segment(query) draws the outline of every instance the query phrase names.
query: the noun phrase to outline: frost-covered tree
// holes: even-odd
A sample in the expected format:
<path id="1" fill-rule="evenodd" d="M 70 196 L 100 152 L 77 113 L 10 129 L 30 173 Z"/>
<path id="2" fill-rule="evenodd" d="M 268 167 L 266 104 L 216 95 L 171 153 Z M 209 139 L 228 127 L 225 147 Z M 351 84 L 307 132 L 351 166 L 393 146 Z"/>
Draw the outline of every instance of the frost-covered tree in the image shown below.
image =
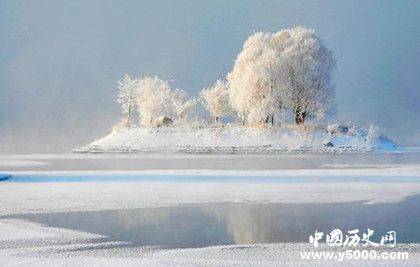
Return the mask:
<path id="1" fill-rule="evenodd" d="M 280 111 L 281 106 L 278 88 L 279 71 L 280 63 L 280 51 L 273 41 L 273 35 L 269 33 L 262 33 L 260 32 L 253 35 L 248 38 L 243 47 L 235 62 L 233 70 L 227 76 L 230 85 L 229 90 L 231 106 L 241 119 L 243 124 L 246 122 L 251 125 L 262 123 L 267 121 L 269 116 L 273 116 Z"/>
<path id="2" fill-rule="evenodd" d="M 213 116 L 215 123 L 218 123 L 221 116 L 231 114 L 231 108 L 229 102 L 229 98 L 228 85 L 227 81 L 217 80 L 211 88 L 203 89 L 200 93 L 200 99 L 204 106 L 209 112 Z"/>
<path id="3" fill-rule="evenodd" d="M 138 85 L 138 80 L 136 79 L 132 79 L 129 75 L 125 75 L 125 76 L 122 80 L 117 82 L 118 84 L 118 94 L 117 101 L 121 106 L 123 115 L 126 115 L 127 117 L 125 120 L 124 124 L 126 127 L 130 127 L 131 122 L 132 114 L 135 104 L 135 95 Z"/>
<path id="4" fill-rule="evenodd" d="M 296 124 L 302 125 L 308 117 L 323 117 L 329 109 L 333 98 L 334 88 L 331 74 L 336 65 L 332 52 L 325 47 L 321 39 L 317 37 L 312 29 L 307 29 L 303 27 L 298 27 L 283 31 L 288 37 L 282 54 L 281 71 L 281 89 L 283 100 L 289 109 L 293 111 Z"/>
<path id="5" fill-rule="evenodd" d="M 233 111 L 237 113 L 243 124 L 256 125 L 270 123 L 274 124 L 274 118 L 286 112 L 293 112 L 296 124 L 302 125 L 309 116 L 319 118 L 326 114 L 331 105 L 334 91 L 331 74 L 336 63 L 330 50 L 325 47 L 321 39 L 313 31 L 302 26 L 273 33 L 255 33 L 247 39 L 235 62 L 233 69 L 227 76 L 227 81 L 218 80 L 212 87 L 203 90 L 200 94 L 200 98 L 204 106 L 212 115 L 217 123 L 220 117 Z M 159 116 L 167 116 L 175 114 L 181 119 L 194 110 L 197 101 L 193 99 L 188 99 L 184 91 L 171 89 L 168 82 L 163 81 L 156 77 L 146 77 L 142 79 L 135 79 L 125 76 L 123 80 L 118 83 L 119 92 L 117 101 L 122 105 L 123 114 L 127 114 L 126 126 L 130 125 L 133 106 L 137 106 L 142 124 L 150 124 Z"/>
<path id="6" fill-rule="evenodd" d="M 331 73 L 335 66 L 335 61 L 331 52 L 323 44 L 320 38 L 315 35 L 313 30 L 300 27 L 284 30 L 274 33 L 256 33 L 248 38 L 236 60 L 232 71 L 228 74 L 230 101 L 232 107 L 244 121 L 251 125 L 259 124 L 263 122 L 274 121 L 274 116 L 280 114 L 286 110 L 292 111 L 295 117 L 296 124 L 303 124 L 308 116 L 320 117 L 326 113 L 330 106 L 334 88 L 331 82 Z"/>
<path id="7" fill-rule="evenodd" d="M 136 94 L 136 102 L 140 116 L 142 124 L 152 124 L 154 119 L 160 116 L 170 116 L 173 112 L 173 93 L 168 82 L 161 80 L 157 76 L 153 77 L 146 77 L 138 80 L 138 90 Z"/>
<path id="8" fill-rule="evenodd" d="M 179 119 L 183 122 L 185 121 L 185 120 L 188 116 L 190 114 L 194 111 L 197 102 L 196 99 L 189 99 L 188 96 L 185 91 L 184 91 L 180 89 L 175 89 L 173 93 L 173 101 L 175 113 L 177 114 Z"/>

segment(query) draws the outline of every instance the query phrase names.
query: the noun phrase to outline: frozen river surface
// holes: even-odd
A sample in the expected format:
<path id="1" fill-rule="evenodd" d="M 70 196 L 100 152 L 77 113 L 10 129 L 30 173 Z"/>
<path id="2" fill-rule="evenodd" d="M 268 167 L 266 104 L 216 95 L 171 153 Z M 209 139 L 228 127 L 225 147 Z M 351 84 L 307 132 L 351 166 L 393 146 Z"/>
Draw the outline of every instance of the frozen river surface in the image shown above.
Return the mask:
<path id="1" fill-rule="evenodd" d="M 414 149 L 409 153 L 354 153 L 332 154 L 263 154 L 255 155 L 203 154 L 199 155 L 183 154 L 68 154 L 15 155 L 0 155 L 0 171 L 52 171 L 99 170 L 103 171 L 110 170 L 195 170 L 276 170 L 309 169 L 350 168 L 377 168 L 402 165 L 420 165 L 420 150 Z"/>
<path id="2" fill-rule="evenodd" d="M 420 261 L 420 154 L 416 153 L 387 154 L 326 154 L 230 155 L 126 154 L 14 155 L 0 155 L 0 173 L 10 175 L 0 182 L 0 264 L 43 265 L 78 265 L 217 266 L 264 266 L 283 265 L 304 266 L 308 264 L 298 256 L 300 251 L 311 251 L 315 248 L 308 243 L 308 237 L 317 230 L 328 233 L 337 228 L 347 231 L 358 228 L 363 233 L 370 229 L 375 229 L 374 241 L 379 242 L 380 235 L 390 230 L 397 231 L 397 250 L 410 252 L 410 258 L 397 264 L 411 266 Z M 333 265 L 337 262 L 318 260 L 310 266 Z M 392 265 L 396 262 L 372 261 L 379 264 Z M 346 261 L 350 265 L 360 266 L 360 261 Z"/>

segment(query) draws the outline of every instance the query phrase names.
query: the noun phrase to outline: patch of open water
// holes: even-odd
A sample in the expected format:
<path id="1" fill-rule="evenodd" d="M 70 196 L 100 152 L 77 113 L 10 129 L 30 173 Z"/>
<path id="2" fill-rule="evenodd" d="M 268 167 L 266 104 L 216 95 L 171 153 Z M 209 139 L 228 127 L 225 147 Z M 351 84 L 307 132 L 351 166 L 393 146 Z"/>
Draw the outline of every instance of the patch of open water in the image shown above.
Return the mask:
<path id="1" fill-rule="evenodd" d="M 0 218 L 13 218 L 22 219 L 43 224 L 49 227 L 55 227 L 89 232 L 106 236 L 101 242 L 112 241 L 128 242 L 130 247 L 157 246 L 168 248 L 189 248 L 219 245 L 291 242 L 308 242 L 309 234 L 314 234 L 315 230 L 321 231 L 326 234 L 337 228 L 342 230 L 344 234 L 353 229 L 359 229 L 361 238 L 368 228 L 375 231 L 371 239 L 376 242 L 388 231 L 397 231 L 397 243 L 420 243 L 420 194 L 397 203 L 381 203 L 368 205 L 361 202 L 288 204 L 234 203 L 199 204 L 170 207 L 80 212 L 67 212 L 15 215 Z"/>

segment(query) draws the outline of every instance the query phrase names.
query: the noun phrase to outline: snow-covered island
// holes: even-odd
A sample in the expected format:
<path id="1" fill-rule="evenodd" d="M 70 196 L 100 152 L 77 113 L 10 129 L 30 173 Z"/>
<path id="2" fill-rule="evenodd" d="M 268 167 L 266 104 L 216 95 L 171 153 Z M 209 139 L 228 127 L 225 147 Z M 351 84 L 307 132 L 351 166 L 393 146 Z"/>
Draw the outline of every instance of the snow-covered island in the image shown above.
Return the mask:
<path id="1" fill-rule="evenodd" d="M 331 118 L 335 87 L 332 81 L 332 73 L 336 66 L 336 62 L 331 51 L 327 48 L 313 30 L 299 27 L 272 33 L 256 33 L 249 37 L 238 56 L 232 70 L 224 79 L 218 80 L 210 87 L 202 90 L 197 97 L 188 97 L 186 92 L 178 88 L 173 89 L 169 83 L 156 77 L 132 78 L 127 75 L 118 84 L 118 103 L 122 106 L 123 118 L 110 134 L 87 145 L 77 148 L 74 152 L 154 152 L 223 153 L 268 153 L 298 151 L 325 152 L 342 152 L 397 151 L 402 149 L 389 139 L 376 127 L 371 126 L 365 129 L 359 127 L 327 123 Z M 135 120 L 139 121 L 139 125 L 131 124 Z"/>
<path id="2" fill-rule="evenodd" d="M 139 127 L 127 128 L 114 132 L 83 147 L 77 148 L 74 152 L 89 152 L 96 153 L 107 152 L 112 153 L 135 152 L 170 152 L 193 153 L 268 153 L 291 152 L 368 152 L 377 151 L 388 152 L 399 151 L 401 148 L 383 135 L 378 135 L 373 127 L 366 131 L 357 127 L 349 128 L 331 124 L 328 129 L 318 128 L 301 129 L 287 128 L 250 128 L 229 126 L 223 127 L 206 127 L 200 128 L 182 127 Z"/>

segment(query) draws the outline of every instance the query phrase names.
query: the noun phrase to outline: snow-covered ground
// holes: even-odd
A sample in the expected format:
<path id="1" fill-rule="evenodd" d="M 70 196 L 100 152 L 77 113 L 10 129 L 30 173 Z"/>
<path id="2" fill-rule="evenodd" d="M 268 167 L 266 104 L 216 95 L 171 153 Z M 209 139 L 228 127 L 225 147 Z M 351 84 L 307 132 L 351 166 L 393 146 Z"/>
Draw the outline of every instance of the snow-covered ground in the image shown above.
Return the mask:
<path id="1" fill-rule="evenodd" d="M 381 226 L 389 230 L 395 226 L 401 238 L 415 238 L 408 242 L 401 240 L 393 251 L 409 251 L 409 260 L 389 261 L 343 261 L 344 265 L 360 266 L 360 264 L 413 266 L 420 261 L 419 234 L 414 226 L 419 222 L 420 168 L 419 155 L 415 154 L 321 154 L 241 155 L 121 154 L 19 155 L 0 155 L 0 172 L 13 176 L 0 182 L 0 265 L 43 266 L 49 265 L 92 266 L 331 266 L 337 266 L 337 261 L 323 260 L 309 262 L 300 258 L 299 252 L 316 250 L 305 239 L 297 242 L 261 242 L 277 234 L 277 229 L 288 232 L 293 226 L 313 232 L 319 223 L 329 228 L 341 224 L 346 216 L 350 216 L 345 226 L 359 228 L 358 222 L 363 222 L 379 231 Z M 141 246 L 131 243 L 124 233 L 132 229 L 144 231 L 139 221 L 144 222 L 143 216 L 153 209 L 157 210 L 146 221 L 157 229 L 166 229 L 170 223 L 161 223 L 171 218 L 168 212 L 180 207 L 197 207 L 205 212 L 204 221 L 197 224 L 199 229 L 208 222 L 235 238 L 231 241 L 204 247 L 183 247 Z M 193 212 L 176 227 L 185 226 L 184 222 L 194 221 Z M 210 205 L 220 205 L 232 208 L 215 211 Z M 104 230 L 116 224 L 115 236 Z M 94 226 L 85 227 L 79 220 Z M 237 210 L 228 205 L 241 205 Z M 264 207 L 275 207 L 272 212 Z"/>
<path id="2" fill-rule="evenodd" d="M 88 234 L 81 232 L 43 227 L 43 225 L 16 220 L 3 220 L 0 224 L 0 231 L 14 233 L 24 233 L 23 239 L 0 237 L 0 265 L 5 266 L 146 266 L 182 266 L 186 267 L 205 266 L 359 266 L 363 265 L 378 266 L 416 266 L 420 258 L 420 246 L 416 244 L 399 245 L 393 250 L 409 252 L 409 260 L 347 260 L 339 262 L 332 260 L 324 260 L 308 261 L 300 258 L 300 252 L 317 251 L 307 243 L 247 244 L 218 246 L 199 248 L 171 249 L 163 249 L 155 247 L 131 247 L 121 242 L 100 242 L 101 236 Z M 319 251 L 340 251 L 335 249 L 320 247 Z M 378 253 L 387 250 L 377 249 Z"/>
<path id="3" fill-rule="evenodd" d="M 317 182 L 276 183 L 270 182 L 260 182 L 256 179 L 245 182 L 202 182 L 198 181 L 170 182 L 123 182 L 119 181 L 97 182 L 54 182 L 50 181 L 43 183 L 5 183 L 1 185 L 0 191 L 2 204 L 0 210 L 0 215 L 4 215 L 39 212 L 82 211 L 172 206 L 182 204 L 222 202 L 245 202 L 284 203 L 298 203 L 313 202 L 311 203 L 362 201 L 366 203 L 391 202 L 401 201 L 409 196 L 420 194 L 420 182 L 406 182 L 402 183 L 390 182 L 361 183 L 355 182 L 340 182 L 338 178 L 333 181 L 321 183 Z"/>
<path id="4" fill-rule="evenodd" d="M 75 149 L 76 152 L 174 152 L 199 153 L 264 153 L 313 151 L 318 152 L 352 152 L 385 151 L 391 152 L 402 150 L 399 146 L 372 128 L 367 131 L 357 127 L 347 127 L 336 125 L 331 125 L 326 128 L 308 127 L 301 129 L 295 127 L 269 128 L 257 128 L 235 127 L 234 126 L 205 128 L 177 127 L 142 127 L 126 128 L 112 133 L 85 146 Z"/>

